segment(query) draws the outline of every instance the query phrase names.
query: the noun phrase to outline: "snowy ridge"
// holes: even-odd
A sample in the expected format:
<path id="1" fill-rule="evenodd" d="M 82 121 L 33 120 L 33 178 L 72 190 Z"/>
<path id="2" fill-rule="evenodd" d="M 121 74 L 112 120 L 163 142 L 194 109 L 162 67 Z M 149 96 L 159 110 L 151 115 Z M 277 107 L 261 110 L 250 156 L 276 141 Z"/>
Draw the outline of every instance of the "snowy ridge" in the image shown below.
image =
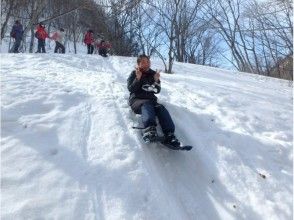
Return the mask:
<path id="1" fill-rule="evenodd" d="M 293 135 L 292 88 L 287 81 L 188 64 L 176 63 L 174 69 L 177 74 L 170 75 L 162 73 L 162 91 L 158 97 L 171 113 L 176 125 L 176 133 L 180 140 L 196 147 L 190 152 L 176 152 L 161 148 L 153 144 L 149 146 L 143 144 L 138 131 L 130 129 L 136 121 L 136 117 L 130 110 L 127 104 L 128 94 L 125 81 L 135 64 L 136 58 L 120 57 L 110 57 L 105 59 L 98 56 L 79 55 L 27 54 L 1 54 L 1 131 L 1 215 L 2 219 L 292 219 L 292 196 L 293 158 L 292 141 Z M 161 63 L 155 59 L 152 63 L 153 70 L 162 68 Z"/>

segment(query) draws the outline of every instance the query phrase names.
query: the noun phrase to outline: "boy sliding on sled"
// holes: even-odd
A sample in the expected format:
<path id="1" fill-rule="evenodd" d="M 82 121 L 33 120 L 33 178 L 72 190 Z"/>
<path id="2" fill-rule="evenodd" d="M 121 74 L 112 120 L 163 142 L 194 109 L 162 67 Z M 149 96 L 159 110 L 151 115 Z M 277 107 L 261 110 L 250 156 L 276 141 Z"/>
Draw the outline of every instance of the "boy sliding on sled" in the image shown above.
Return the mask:
<path id="1" fill-rule="evenodd" d="M 158 118 L 158 120 L 164 134 L 163 144 L 170 145 L 177 147 L 181 146 L 178 140 L 174 135 L 175 127 L 171 117 L 167 109 L 161 104 L 157 103 L 157 97 L 153 94 L 157 94 L 161 91 L 160 80 L 160 73 L 150 69 L 150 58 L 145 55 L 140 55 L 137 59 L 137 66 L 135 70 L 131 73 L 127 81 L 128 87 L 129 92 L 130 90 L 129 104 L 132 110 L 137 114 L 141 114 L 141 116 L 144 128 L 143 133 L 143 139 L 145 143 L 156 142 L 158 137 L 156 129 L 156 115 Z"/>

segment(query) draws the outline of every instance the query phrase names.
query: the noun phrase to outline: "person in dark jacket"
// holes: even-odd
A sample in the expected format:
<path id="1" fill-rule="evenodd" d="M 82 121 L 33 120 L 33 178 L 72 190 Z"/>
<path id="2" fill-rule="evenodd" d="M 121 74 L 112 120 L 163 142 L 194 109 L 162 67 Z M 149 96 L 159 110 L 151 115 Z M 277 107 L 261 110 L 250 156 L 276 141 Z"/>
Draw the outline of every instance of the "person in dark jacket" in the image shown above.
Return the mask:
<path id="1" fill-rule="evenodd" d="M 160 73 L 150 69 L 150 60 L 148 56 L 144 55 L 140 55 L 137 59 L 137 66 L 135 70 L 131 73 L 127 80 L 128 88 L 130 95 L 129 100 L 129 104 L 132 110 L 137 114 L 141 114 L 141 116 L 144 128 L 143 135 L 143 140 L 148 143 L 155 141 L 157 136 L 156 125 L 156 115 L 158 118 L 158 120 L 163 132 L 165 137 L 164 142 L 169 144 L 176 145 L 180 144 L 174 134 L 175 126 L 169 113 L 167 109 L 163 105 L 158 103 L 155 94 L 157 94 L 161 91 Z"/>
<path id="2" fill-rule="evenodd" d="M 87 46 L 88 54 L 93 54 L 94 50 L 94 45 L 93 45 L 95 41 L 94 39 L 93 30 L 88 30 L 85 35 L 84 38 L 84 42 Z"/>
<path id="3" fill-rule="evenodd" d="M 17 20 L 13 26 L 11 31 L 10 36 L 15 39 L 15 40 L 12 51 L 15 53 L 19 53 L 19 51 L 18 50 L 21 43 L 21 41 L 23 37 L 23 27 L 19 21 Z"/>
<path id="4" fill-rule="evenodd" d="M 45 26 L 41 23 L 39 23 L 37 27 L 37 29 L 35 33 L 35 36 L 38 40 L 38 48 L 37 53 L 46 53 L 45 46 L 45 42 L 46 38 L 49 38 L 49 36 L 45 29 Z"/>

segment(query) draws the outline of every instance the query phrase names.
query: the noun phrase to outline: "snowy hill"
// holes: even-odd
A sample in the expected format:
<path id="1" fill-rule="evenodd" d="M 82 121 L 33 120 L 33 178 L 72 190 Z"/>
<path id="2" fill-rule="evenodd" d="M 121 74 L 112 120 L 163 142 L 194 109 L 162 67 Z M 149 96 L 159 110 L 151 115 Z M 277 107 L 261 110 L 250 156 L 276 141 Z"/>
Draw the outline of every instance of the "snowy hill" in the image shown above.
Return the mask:
<path id="1" fill-rule="evenodd" d="M 136 124 L 137 119 L 127 106 L 128 92 L 126 86 L 126 79 L 135 65 L 136 58 L 118 57 L 103 58 L 99 56 L 40 54 L 1 54 L 1 214 L 2 220 L 11 219 L 154 219 L 177 219 L 227 219 L 292 219 L 293 171 L 292 166 L 293 154 L 292 143 L 293 133 L 292 88 L 287 81 L 189 64 L 176 63 L 174 67 L 176 74 L 170 75 L 161 73 L 162 91 L 158 97 L 171 113 L 176 125 L 176 134 L 183 143 L 195 145 L 191 152 L 175 152 L 152 144 L 149 146 L 142 143 L 139 132 L 130 128 Z M 152 60 L 152 69 L 163 69 L 160 61 Z"/>

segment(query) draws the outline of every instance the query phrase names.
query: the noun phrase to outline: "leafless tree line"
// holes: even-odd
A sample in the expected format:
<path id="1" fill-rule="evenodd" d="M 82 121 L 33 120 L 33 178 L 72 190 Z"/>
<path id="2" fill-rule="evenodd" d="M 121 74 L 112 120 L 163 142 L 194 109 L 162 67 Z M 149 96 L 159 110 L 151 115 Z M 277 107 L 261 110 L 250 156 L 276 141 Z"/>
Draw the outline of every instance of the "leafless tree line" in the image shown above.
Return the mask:
<path id="1" fill-rule="evenodd" d="M 230 57 L 225 58 L 230 62 L 240 71 L 242 71 L 281 78 L 284 78 L 293 80 L 291 64 L 293 67 L 293 45 L 292 41 L 293 35 L 293 26 L 292 15 L 293 11 L 292 4 L 289 0 L 271 0 L 261 3 L 255 0 L 246 1 L 236 0 L 211 0 L 209 4 L 205 5 L 204 9 L 208 18 L 212 18 L 211 24 L 213 28 L 217 28 L 219 32 L 230 51 Z M 275 68 L 282 64 L 290 66 L 288 71 L 281 71 L 281 68 Z M 217 12 L 215 8 L 219 9 Z"/>
<path id="2" fill-rule="evenodd" d="M 166 72 L 171 73 L 174 61 L 193 63 L 212 66 L 221 66 L 224 62 L 232 64 L 237 70 L 293 80 L 292 71 L 293 67 L 293 21 L 292 17 L 293 11 L 292 0 L 269 0 L 261 2 L 256 0 L 243 1 L 239 0 L 112 0 L 95 1 L 91 0 L 66 0 L 62 1 L 54 0 L 1 0 L 1 40 L 9 30 L 9 22 L 18 18 L 25 25 L 26 35 L 30 37 L 31 42 L 28 51 L 33 52 L 33 34 L 36 23 L 43 20 L 47 22 L 49 28 L 65 27 L 67 40 L 74 42 L 76 52 L 76 42 L 81 40 L 84 32 L 90 28 L 96 33 L 109 39 L 113 45 L 113 53 L 119 55 L 134 56 L 140 53 L 158 57 L 163 61 Z M 285 71 L 282 67 L 287 67 L 289 71 Z"/>
<path id="3" fill-rule="evenodd" d="M 149 55 L 155 55 L 162 59 L 165 66 L 165 71 L 171 74 L 174 61 L 193 63 L 212 66 L 220 66 L 224 61 L 231 64 L 238 70 L 258 74 L 293 80 L 292 72 L 293 70 L 293 45 L 292 41 L 293 35 L 293 22 L 292 17 L 293 9 L 291 0 L 270 0 L 262 2 L 254 0 L 245 1 L 237 0 L 143 0 L 131 1 L 121 1 L 118 11 L 121 17 L 116 16 L 118 22 L 124 27 L 125 33 L 137 42 L 139 51 Z"/>
<path id="4" fill-rule="evenodd" d="M 129 36 L 125 34 L 122 20 L 118 20 L 116 17 L 115 10 L 118 4 L 109 4 L 109 1 L 79 0 L 65 0 L 61 1 L 57 0 L 1 0 L 1 41 L 5 36 L 9 37 L 10 31 L 15 20 L 19 20 L 24 25 L 24 34 L 23 41 L 24 51 L 28 51 L 32 53 L 34 49 L 34 34 L 37 24 L 40 22 L 44 23 L 48 32 L 54 29 L 64 28 L 66 32 L 66 41 L 70 41 L 73 42 L 75 54 L 77 51 L 77 42 L 82 42 L 84 34 L 88 29 L 92 29 L 95 33 L 95 37 L 103 37 L 109 40 L 113 40 L 113 53 L 120 55 L 137 55 L 138 51 L 134 51 L 136 43 L 127 38 Z"/>

